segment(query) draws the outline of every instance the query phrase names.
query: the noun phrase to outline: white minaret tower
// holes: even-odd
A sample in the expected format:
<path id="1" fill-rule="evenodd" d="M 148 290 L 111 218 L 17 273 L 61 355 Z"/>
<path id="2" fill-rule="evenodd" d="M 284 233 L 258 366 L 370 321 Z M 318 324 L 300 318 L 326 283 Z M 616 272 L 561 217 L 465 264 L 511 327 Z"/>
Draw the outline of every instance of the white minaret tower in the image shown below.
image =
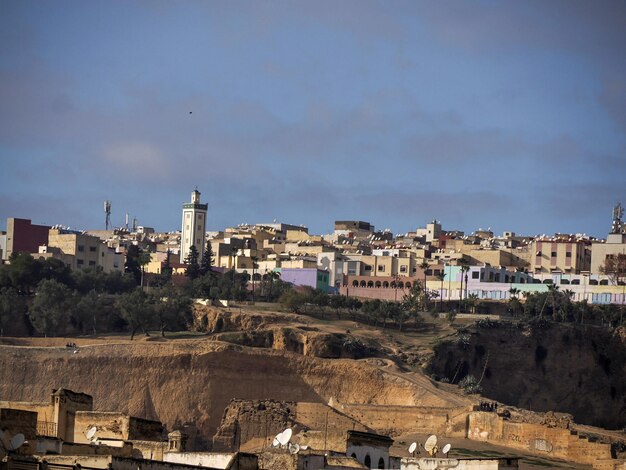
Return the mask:
<path id="1" fill-rule="evenodd" d="M 198 262 L 202 259 L 205 247 L 206 229 L 206 222 L 207 204 L 200 204 L 200 193 L 196 188 L 191 194 L 191 202 L 183 204 L 181 241 L 180 258 L 182 264 L 189 254 L 190 249 L 192 245 L 196 248 L 199 254 Z"/>

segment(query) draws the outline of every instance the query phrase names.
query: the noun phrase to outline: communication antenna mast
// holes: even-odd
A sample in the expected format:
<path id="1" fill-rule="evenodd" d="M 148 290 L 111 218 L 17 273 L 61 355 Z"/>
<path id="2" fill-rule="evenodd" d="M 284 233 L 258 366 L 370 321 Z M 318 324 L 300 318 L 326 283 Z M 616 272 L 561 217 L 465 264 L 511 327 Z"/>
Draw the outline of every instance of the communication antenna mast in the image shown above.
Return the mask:
<path id="1" fill-rule="evenodd" d="M 107 200 L 105 201 L 104 202 L 105 222 L 105 230 L 109 230 L 111 227 L 110 214 L 111 216 L 111 202 Z"/>

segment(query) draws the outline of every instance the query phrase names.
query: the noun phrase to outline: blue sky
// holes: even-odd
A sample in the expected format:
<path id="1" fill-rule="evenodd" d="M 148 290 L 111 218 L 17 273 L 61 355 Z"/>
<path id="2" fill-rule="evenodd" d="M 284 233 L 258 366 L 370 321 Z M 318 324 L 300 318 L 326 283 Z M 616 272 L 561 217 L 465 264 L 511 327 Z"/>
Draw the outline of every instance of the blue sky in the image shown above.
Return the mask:
<path id="1" fill-rule="evenodd" d="M 104 228 L 103 200 L 112 200 L 112 223 L 122 225 L 126 211 L 142 224 L 169 231 L 179 229 L 181 208 L 196 185 L 209 205 L 209 229 L 275 220 L 309 226 L 312 233 L 330 233 L 335 219 L 360 219 L 401 234 L 437 217 L 445 228 L 472 231 L 480 227 L 531 234 L 577 231 L 604 237 L 610 226 L 611 209 L 618 200 L 626 205 L 626 8 L 624 1 L 429 1 L 110 1 L 104 2 L 3 0 L 0 5 L 0 218 L 25 217 L 37 223 L 62 224 L 82 229 Z"/>

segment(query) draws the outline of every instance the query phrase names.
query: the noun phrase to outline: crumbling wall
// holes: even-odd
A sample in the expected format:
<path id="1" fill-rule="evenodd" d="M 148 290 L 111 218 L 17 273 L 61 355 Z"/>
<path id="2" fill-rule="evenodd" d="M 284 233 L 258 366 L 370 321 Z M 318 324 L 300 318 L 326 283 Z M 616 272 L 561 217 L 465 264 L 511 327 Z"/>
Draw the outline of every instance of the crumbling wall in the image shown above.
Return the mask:
<path id="1" fill-rule="evenodd" d="M 74 419 L 74 425 L 73 442 L 80 443 L 90 443 L 86 436 L 87 431 L 92 427 L 96 428 L 96 432 L 95 437 L 99 438 L 120 439 L 124 440 L 129 439 L 129 416 L 118 412 L 101 412 L 94 411 L 90 412 L 76 412 Z"/>
<path id="2" fill-rule="evenodd" d="M 0 433 L 5 432 L 5 437 L 9 438 L 21 432 L 28 439 L 34 439 L 37 434 L 37 413 L 30 411 L 5 408 L 0 408 Z"/>
<path id="3" fill-rule="evenodd" d="M 406 433 L 438 434 L 453 437 L 464 437 L 466 433 L 466 418 L 469 411 L 467 408 L 448 408 L 430 407 L 381 405 L 342 404 L 338 408 L 349 416 L 382 434 L 395 435 Z"/>
<path id="4" fill-rule="evenodd" d="M 485 441 L 520 449 L 539 455 L 546 455 L 573 461 L 592 464 L 603 459 L 611 459 L 611 445 L 593 441 L 580 435 L 575 431 L 561 427 L 550 427 L 544 424 L 517 422 L 509 421 L 495 413 L 483 412 L 471 412 L 469 416 L 467 439 Z"/>

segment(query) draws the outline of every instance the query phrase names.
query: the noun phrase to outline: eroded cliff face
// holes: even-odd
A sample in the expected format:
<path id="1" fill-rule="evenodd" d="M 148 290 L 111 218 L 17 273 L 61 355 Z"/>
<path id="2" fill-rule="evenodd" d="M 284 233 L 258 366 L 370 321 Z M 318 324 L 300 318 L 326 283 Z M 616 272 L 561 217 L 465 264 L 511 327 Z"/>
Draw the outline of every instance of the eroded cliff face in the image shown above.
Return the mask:
<path id="1" fill-rule="evenodd" d="M 214 341 L 194 340 L 157 342 L 153 341 L 85 346 L 76 354 L 66 348 L 44 348 L 0 346 L 0 397 L 6 400 L 47 401 L 52 389 L 61 387 L 92 394 L 96 410 L 126 412 L 139 417 L 159 418 L 170 430 L 176 422 L 193 421 L 207 440 L 214 434 L 226 406 L 232 398 L 253 399 L 272 399 L 284 401 L 327 402 L 331 397 L 338 402 L 407 405 L 446 406 L 459 400 L 457 396 L 439 389 L 425 378 L 420 385 L 363 361 L 345 360 L 325 360 L 282 351 L 246 348 Z"/>
<path id="2" fill-rule="evenodd" d="M 499 324 L 492 328 L 475 328 L 437 346 L 429 368 L 433 375 L 457 383 L 466 375 L 472 375 L 480 380 L 484 396 L 515 406 L 538 411 L 558 411 L 572 414 L 577 422 L 612 429 L 622 429 L 626 424 L 626 332 L 624 328 L 613 331 L 592 327 L 552 324 L 535 327 L 527 325 Z"/>

